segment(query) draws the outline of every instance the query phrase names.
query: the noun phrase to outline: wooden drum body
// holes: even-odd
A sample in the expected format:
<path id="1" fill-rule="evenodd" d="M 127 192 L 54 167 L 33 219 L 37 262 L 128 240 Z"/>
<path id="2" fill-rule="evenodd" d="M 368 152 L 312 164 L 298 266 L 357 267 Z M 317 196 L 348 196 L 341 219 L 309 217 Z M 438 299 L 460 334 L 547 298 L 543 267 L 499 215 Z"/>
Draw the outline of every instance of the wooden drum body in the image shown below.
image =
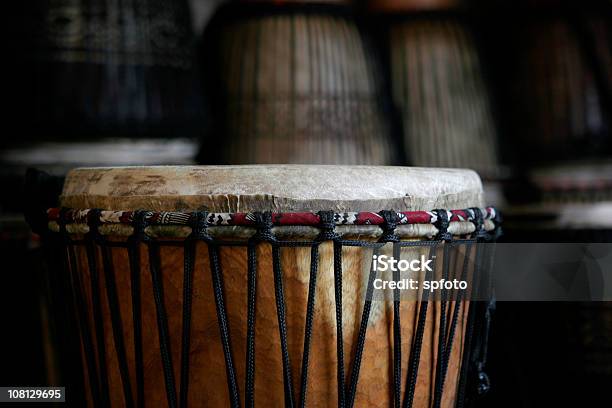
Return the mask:
<path id="1" fill-rule="evenodd" d="M 311 166 L 152 167 L 77 169 L 68 174 L 60 204 L 72 210 L 48 210 L 52 241 L 63 237 L 78 326 L 89 405 L 134 406 L 307 406 L 390 406 L 407 398 L 412 406 L 453 406 L 462 393 L 467 366 L 462 363 L 472 334 L 467 324 L 470 301 L 429 299 L 421 291 L 413 300 L 394 298 L 397 292 L 373 292 L 372 254 L 384 254 L 412 258 L 436 256 L 433 276 L 449 278 L 476 274 L 451 248 L 461 248 L 466 255 L 478 249 L 470 244 L 491 235 L 495 229 L 495 210 L 482 208 L 482 188 L 478 176 L 471 171 L 411 168 Z M 432 210 L 436 208 L 467 208 L 459 211 Z"/>

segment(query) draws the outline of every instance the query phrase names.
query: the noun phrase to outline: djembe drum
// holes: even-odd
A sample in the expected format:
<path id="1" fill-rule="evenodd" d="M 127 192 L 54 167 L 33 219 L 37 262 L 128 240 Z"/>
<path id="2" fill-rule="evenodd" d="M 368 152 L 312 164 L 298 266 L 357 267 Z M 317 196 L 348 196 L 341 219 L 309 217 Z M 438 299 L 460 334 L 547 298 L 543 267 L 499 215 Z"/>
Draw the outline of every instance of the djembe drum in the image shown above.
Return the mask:
<path id="1" fill-rule="evenodd" d="M 68 175 L 61 198 L 62 209 L 49 209 L 47 242 L 61 247 L 73 291 L 75 319 L 79 332 L 89 405 L 135 406 L 183 406 L 192 405 L 229 406 L 400 406 L 452 406 L 464 395 L 468 352 L 474 333 L 473 302 L 452 290 L 438 298 L 423 290 L 403 302 L 398 293 L 374 292 L 373 254 L 393 253 L 396 259 L 422 256 L 434 261 L 433 272 L 420 272 L 416 279 L 476 277 L 484 271 L 476 242 L 492 237 L 496 230 L 496 210 L 482 206 L 482 187 L 478 176 L 472 171 L 417 168 L 317 166 L 206 166 L 194 167 L 77 168 Z"/>
<path id="2" fill-rule="evenodd" d="M 347 1 L 340 0 L 320 1 L 268 1 L 233 1 L 221 7 L 212 19 L 203 35 L 201 55 L 204 78 L 214 116 L 213 137 L 206 139 L 201 152 L 201 162 L 205 164 L 264 164 L 268 163 L 389 165 L 398 162 L 390 133 L 387 103 L 383 90 L 380 67 L 370 45 L 359 30 Z"/>

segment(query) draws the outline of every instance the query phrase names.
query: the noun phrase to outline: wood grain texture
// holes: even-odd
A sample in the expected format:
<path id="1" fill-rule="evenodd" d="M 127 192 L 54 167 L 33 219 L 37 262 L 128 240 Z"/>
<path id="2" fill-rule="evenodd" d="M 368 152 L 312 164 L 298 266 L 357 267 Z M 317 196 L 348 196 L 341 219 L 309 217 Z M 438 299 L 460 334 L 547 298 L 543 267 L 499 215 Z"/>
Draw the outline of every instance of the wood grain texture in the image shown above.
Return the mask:
<path id="1" fill-rule="evenodd" d="M 189 402 L 194 405 L 230 406 L 223 350 L 221 346 L 206 245 L 198 244 L 194 278 L 193 315 L 191 332 Z M 337 402 L 336 373 L 337 365 L 332 243 L 321 244 L 312 340 L 307 398 L 309 406 L 334 407 Z M 258 247 L 258 279 L 256 325 L 255 398 L 256 406 L 267 407 L 284 405 L 281 351 L 274 291 L 271 248 L 267 243 Z M 390 407 L 392 402 L 392 379 L 393 321 L 392 302 L 373 301 L 362 361 L 355 406 Z M 306 248 L 283 248 L 282 255 L 289 351 L 296 395 L 299 389 L 310 266 L 310 250 Z M 247 310 L 246 248 L 226 248 L 221 250 L 221 258 L 233 355 L 243 404 L 244 399 Z M 350 373 L 363 305 L 372 251 L 360 248 L 345 248 L 343 252 L 343 323 L 346 376 Z M 144 342 L 145 401 L 147 406 L 167 406 L 155 308 L 146 247 L 142 246 L 141 284 L 142 314 L 141 319 Z M 183 248 L 167 247 L 161 250 L 164 301 L 167 312 L 173 365 L 177 390 L 180 383 L 179 365 L 181 349 L 183 262 Z M 440 302 L 434 302 L 429 305 L 414 403 L 414 407 L 427 407 L 431 404 L 437 359 L 440 311 Z M 133 393 L 136 379 L 133 340 L 130 277 L 126 250 L 115 248 L 112 252 Z M 100 296 L 103 314 L 105 347 L 111 405 L 115 407 L 125 406 L 103 275 L 100 269 Z M 449 407 L 454 405 L 468 306 L 467 301 L 460 309 L 459 324 L 450 360 L 442 406 Z M 404 300 L 401 304 L 402 326 L 402 385 L 406 382 L 410 345 L 414 336 L 419 303 Z M 85 254 L 82 249 L 79 253 L 79 270 L 85 283 L 85 297 L 91 327 L 93 322 L 90 280 Z M 404 249 L 403 258 L 417 255 L 427 249 Z"/>

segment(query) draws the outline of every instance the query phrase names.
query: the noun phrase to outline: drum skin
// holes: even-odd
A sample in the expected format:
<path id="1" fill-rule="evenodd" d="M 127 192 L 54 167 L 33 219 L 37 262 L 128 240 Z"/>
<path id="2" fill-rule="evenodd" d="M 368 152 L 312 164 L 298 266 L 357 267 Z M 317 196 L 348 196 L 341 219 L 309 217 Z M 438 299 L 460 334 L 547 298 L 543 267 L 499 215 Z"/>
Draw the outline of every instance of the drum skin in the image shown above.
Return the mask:
<path id="1" fill-rule="evenodd" d="M 313 164 L 389 165 L 399 162 L 391 136 L 386 98 L 383 92 L 381 69 L 371 47 L 363 37 L 346 5 L 287 2 L 278 4 L 256 2 L 252 4 L 231 4 L 219 10 L 204 33 L 201 52 L 205 81 L 215 119 L 214 128 L 201 151 L 201 164 L 263 164 L 286 163 Z"/>
<path id="2" fill-rule="evenodd" d="M 324 199 L 338 191 L 334 206 L 340 210 L 352 210 L 403 197 L 404 207 L 397 210 L 421 209 L 421 205 L 470 207 L 481 205 L 480 181 L 474 172 L 459 170 L 436 170 L 401 168 L 284 166 L 260 167 L 236 166 L 232 167 L 157 167 L 74 170 L 67 178 L 62 199 L 62 205 L 128 210 L 156 205 L 158 209 L 185 210 L 216 206 L 217 211 L 235 211 L 239 202 L 241 211 L 261 210 L 262 204 L 272 210 L 270 203 L 282 203 L 274 211 L 319 210 Z M 197 243 L 193 287 L 193 311 L 191 332 L 189 402 L 194 405 L 229 406 L 224 355 L 220 342 L 207 245 Z M 319 262 L 308 381 L 307 405 L 319 407 L 337 406 L 336 328 L 334 294 L 333 243 L 324 241 L 319 248 Z M 284 404 L 281 350 L 275 300 L 271 247 L 264 243 L 257 245 L 258 264 L 255 345 L 255 406 L 280 406 Z M 393 303 L 373 301 L 354 406 L 385 407 L 392 405 Z M 288 343 L 295 393 L 299 392 L 310 266 L 310 248 L 281 248 L 281 259 L 285 294 Z M 247 249 L 243 247 L 222 247 L 220 256 L 234 361 L 243 404 L 244 399 L 247 311 Z M 145 400 L 147 406 L 167 406 L 147 245 L 141 244 L 141 286 Z M 372 251 L 365 248 L 343 247 L 343 330 L 346 372 L 348 376 L 362 311 Z M 183 247 L 164 247 L 160 250 L 163 297 L 167 312 L 172 356 L 177 389 L 179 385 L 183 296 Z M 431 302 L 428 310 L 414 403 L 414 407 L 427 407 L 431 404 L 437 355 L 440 302 Z M 135 377 L 129 261 L 125 248 L 111 248 L 131 384 L 135 384 Z M 442 407 L 454 407 L 469 303 L 465 302 L 460 309 L 459 324 L 451 354 L 442 401 Z M 121 407 L 124 403 L 107 299 L 101 295 L 111 405 Z M 403 301 L 401 305 L 402 367 L 407 367 L 417 316 L 418 302 Z M 91 276 L 85 250 L 77 247 L 77 271 L 83 281 L 89 324 L 93 326 Z M 311 191 L 299 182 L 314 171 L 311 182 L 322 183 L 327 180 L 329 190 Z M 402 255 L 407 257 L 426 253 L 427 248 L 404 248 Z M 360 191 L 364 184 L 372 183 L 370 204 Z M 341 175 L 360 182 L 343 190 Z M 421 172 L 438 182 L 418 184 Z M 99 293 L 106 293 L 105 282 L 100 273 Z M 127 238 L 118 234 L 106 239 L 119 242 Z M 387 188 L 373 181 L 389 179 Z M 285 179 L 274 179 L 276 172 L 285 173 Z M 402 384 L 406 383 L 407 369 L 402 369 Z M 181 186 L 173 183 L 177 179 L 183 179 Z"/>

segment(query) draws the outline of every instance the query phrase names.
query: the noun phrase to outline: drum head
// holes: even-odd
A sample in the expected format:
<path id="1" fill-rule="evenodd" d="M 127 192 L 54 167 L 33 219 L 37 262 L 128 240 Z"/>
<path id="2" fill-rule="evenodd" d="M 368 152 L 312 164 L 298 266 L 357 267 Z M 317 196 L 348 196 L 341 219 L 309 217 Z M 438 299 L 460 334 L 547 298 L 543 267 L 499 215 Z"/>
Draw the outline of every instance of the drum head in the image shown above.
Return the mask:
<path id="1" fill-rule="evenodd" d="M 273 165 L 269 166 L 167 166 L 145 167 L 85 168 L 72 170 L 67 176 L 61 200 L 61 206 L 73 208 L 98 208 L 110 210 L 192 211 L 201 210 L 220 212 L 243 212 L 272 210 L 276 212 L 329 210 L 342 211 L 379 211 L 384 208 L 402 211 L 429 210 L 438 208 L 457 209 L 483 206 L 482 184 L 477 174 L 470 170 L 399 167 Z"/>

